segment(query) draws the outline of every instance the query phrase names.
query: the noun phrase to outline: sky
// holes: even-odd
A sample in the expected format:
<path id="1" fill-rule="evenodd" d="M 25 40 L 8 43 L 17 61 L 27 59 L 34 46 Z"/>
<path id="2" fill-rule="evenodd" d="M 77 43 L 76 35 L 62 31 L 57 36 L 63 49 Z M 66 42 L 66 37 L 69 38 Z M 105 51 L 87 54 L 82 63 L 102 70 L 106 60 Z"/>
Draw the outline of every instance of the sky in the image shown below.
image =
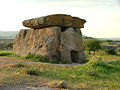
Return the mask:
<path id="1" fill-rule="evenodd" d="M 83 35 L 100 38 L 107 38 L 116 37 L 120 37 L 120 0 L 0 0 L 0 31 L 18 31 L 25 28 L 26 27 L 22 26 L 22 21 L 26 19 L 29 19 L 44 16 L 52 14 L 69 14 L 73 16 L 79 17 L 86 20 L 87 21 L 85 24 L 84 28 L 81 29 L 83 34 Z"/>

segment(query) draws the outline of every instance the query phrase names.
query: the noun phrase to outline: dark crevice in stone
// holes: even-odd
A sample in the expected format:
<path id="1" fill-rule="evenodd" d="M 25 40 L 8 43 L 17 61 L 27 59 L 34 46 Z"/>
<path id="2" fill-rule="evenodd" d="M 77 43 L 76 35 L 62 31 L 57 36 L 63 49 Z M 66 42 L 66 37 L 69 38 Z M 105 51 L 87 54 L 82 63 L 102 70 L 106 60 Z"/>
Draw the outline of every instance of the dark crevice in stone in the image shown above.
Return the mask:
<path id="1" fill-rule="evenodd" d="M 69 27 L 61 27 L 61 32 L 63 32 Z"/>
<path id="2" fill-rule="evenodd" d="M 28 30 L 25 30 L 24 33 L 23 37 L 25 38 L 28 32 Z"/>
<path id="3" fill-rule="evenodd" d="M 73 51 L 69 52 L 71 53 L 71 58 L 72 62 L 77 63 L 78 63 L 79 58 L 78 53 L 78 51 L 71 50 Z"/>

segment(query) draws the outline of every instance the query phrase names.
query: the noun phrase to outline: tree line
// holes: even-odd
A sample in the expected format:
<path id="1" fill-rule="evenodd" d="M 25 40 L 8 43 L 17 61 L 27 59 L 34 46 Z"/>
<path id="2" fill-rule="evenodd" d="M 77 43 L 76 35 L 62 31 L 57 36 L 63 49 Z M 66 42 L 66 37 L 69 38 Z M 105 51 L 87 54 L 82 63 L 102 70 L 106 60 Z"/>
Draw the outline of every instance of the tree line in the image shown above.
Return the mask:
<path id="1" fill-rule="evenodd" d="M 101 45 L 102 41 L 94 39 L 88 39 L 84 40 L 84 47 L 86 52 L 87 50 L 88 54 L 93 54 L 94 55 L 96 51 L 103 50 L 108 54 L 115 55 L 117 55 L 117 52 L 120 52 L 120 44 L 117 45 L 117 48 L 111 48 L 113 47 L 107 48 L 105 48 L 105 47 Z"/>

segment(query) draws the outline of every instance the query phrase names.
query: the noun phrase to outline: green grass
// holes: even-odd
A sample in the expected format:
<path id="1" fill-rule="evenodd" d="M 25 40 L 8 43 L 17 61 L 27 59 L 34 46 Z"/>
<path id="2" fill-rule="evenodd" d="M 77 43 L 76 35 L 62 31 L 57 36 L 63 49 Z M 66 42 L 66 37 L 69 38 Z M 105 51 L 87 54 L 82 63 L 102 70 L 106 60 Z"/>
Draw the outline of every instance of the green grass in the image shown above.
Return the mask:
<path id="1" fill-rule="evenodd" d="M 78 66 L 71 68 L 59 69 L 43 70 L 39 70 L 40 74 L 41 72 L 40 76 L 44 77 L 48 77 L 48 78 L 64 80 L 69 81 L 75 83 L 86 82 L 94 80 L 102 80 L 100 79 L 107 81 L 105 80 L 111 81 L 116 79 L 115 78 L 118 78 L 116 80 L 120 80 L 118 76 L 116 77 L 113 79 L 113 78 L 109 77 L 110 74 L 114 74 L 111 76 L 115 75 L 116 76 L 116 73 L 119 73 L 118 75 L 120 75 L 120 71 L 120 67 L 115 68 L 117 67 L 113 65 L 115 64 L 107 64 L 101 61 L 96 61 L 94 62 L 90 62 L 82 66 Z"/>
<path id="2" fill-rule="evenodd" d="M 103 52 L 97 52 L 96 55 L 88 55 L 88 56 L 90 60 L 88 63 L 82 65 L 70 66 L 72 65 L 67 66 L 65 65 L 43 64 L 45 63 L 37 64 L 29 63 L 27 64 L 23 63 L 19 63 L 11 66 L 0 68 L 0 84 L 3 83 L 3 84 L 8 83 L 17 83 L 28 82 L 39 81 L 37 82 L 44 81 L 41 83 L 43 83 L 54 80 L 63 80 L 70 84 L 68 85 L 70 86 L 74 85 L 72 86 L 83 88 L 108 88 L 108 90 L 112 88 L 113 89 L 120 88 L 120 61 L 120 57 L 115 55 L 108 55 Z M 49 62 L 51 61 L 47 61 L 46 57 L 42 57 L 37 55 L 28 54 L 20 57 L 18 58 L 30 59 L 34 61 Z M 8 51 L 1 51 L 0 54 L 0 56 L 19 57 L 17 55 L 12 52 Z M 104 61 L 108 60 L 118 60 L 109 63 L 105 63 Z"/>
<path id="3" fill-rule="evenodd" d="M 98 53 L 97 51 L 95 55 L 89 54 L 88 53 L 86 54 L 88 59 L 90 60 L 94 60 L 96 58 L 100 58 L 104 60 L 105 61 L 118 60 L 120 60 L 120 55 L 118 54 L 119 55 L 114 55 L 106 54 L 105 51 L 98 51 Z"/>
<path id="4" fill-rule="evenodd" d="M 52 81 L 53 80 L 63 80 L 71 84 L 70 85 L 70 86 L 73 85 L 76 87 L 95 88 L 107 88 L 111 89 L 112 88 L 113 90 L 116 88 L 120 88 L 120 61 L 115 61 L 110 63 L 106 63 L 100 60 L 96 60 L 87 63 L 83 65 L 71 66 L 64 66 L 66 65 L 59 66 L 51 64 L 36 64 L 38 65 L 32 64 L 19 64 L 8 67 L 1 68 L 0 71 L 0 81 L 6 83 L 11 82 L 11 83 L 15 82 L 15 83 L 28 81 L 29 82 L 32 80 L 38 81 L 40 77 L 45 78 Z M 35 79 L 36 78 L 38 79 Z"/>
<path id="5" fill-rule="evenodd" d="M 29 55 L 24 55 L 19 58 L 24 59 L 29 59 L 33 61 L 40 62 L 49 62 L 49 61 L 46 56 L 35 55 L 33 54 L 27 54 Z"/>
<path id="6" fill-rule="evenodd" d="M 24 59 L 28 59 L 32 61 L 39 62 L 45 62 L 50 63 L 61 64 L 59 63 L 63 64 L 61 63 L 65 64 L 68 64 L 72 62 L 68 62 L 66 61 L 65 63 L 65 61 L 51 60 L 49 59 L 45 56 L 36 55 L 32 54 L 27 54 L 29 55 L 24 55 L 19 58 Z"/>
<path id="7" fill-rule="evenodd" d="M 21 59 L 25 59 L 37 62 L 43 62 L 52 63 L 61 64 L 59 63 L 63 64 L 61 63 L 65 64 L 69 64 L 72 62 L 65 61 L 51 60 L 49 60 L 46 56 L 36 55 L 32 54 L 22 55 L 21 56 L 14 53 L 15 52 L 9 51 L 0 51 L 0 56 L 14 57 L 17 58 Z"/>
<path id="8" fill-rule="evenodd" d="M 11 51 L 0 51 L 0 56 L 5 56 L 12 57 L 16 57 L 16 54 Z"/>

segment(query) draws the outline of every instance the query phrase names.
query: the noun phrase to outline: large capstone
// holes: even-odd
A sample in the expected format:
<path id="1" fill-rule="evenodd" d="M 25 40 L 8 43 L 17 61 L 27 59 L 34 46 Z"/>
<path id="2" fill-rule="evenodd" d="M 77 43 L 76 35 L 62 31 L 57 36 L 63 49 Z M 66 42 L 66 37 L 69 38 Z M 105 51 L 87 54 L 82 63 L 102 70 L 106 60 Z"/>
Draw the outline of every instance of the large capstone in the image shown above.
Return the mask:
<path id="1" fill-rule="evenodd" d="M 73 17 L 69 15 L 59 14 L 54 14 L 56 15 L 42 16 L 44 17 L 35 18 L 27 20 L 24 20 L 23 23 L 24 26 L 27 27 L 35 29 L 46 27 L 54 26 L 67 27 L 82 28 L 84 27 L 84 23 L 87 22 L 83 19 L 81 19 L 77 17 Z"/>

